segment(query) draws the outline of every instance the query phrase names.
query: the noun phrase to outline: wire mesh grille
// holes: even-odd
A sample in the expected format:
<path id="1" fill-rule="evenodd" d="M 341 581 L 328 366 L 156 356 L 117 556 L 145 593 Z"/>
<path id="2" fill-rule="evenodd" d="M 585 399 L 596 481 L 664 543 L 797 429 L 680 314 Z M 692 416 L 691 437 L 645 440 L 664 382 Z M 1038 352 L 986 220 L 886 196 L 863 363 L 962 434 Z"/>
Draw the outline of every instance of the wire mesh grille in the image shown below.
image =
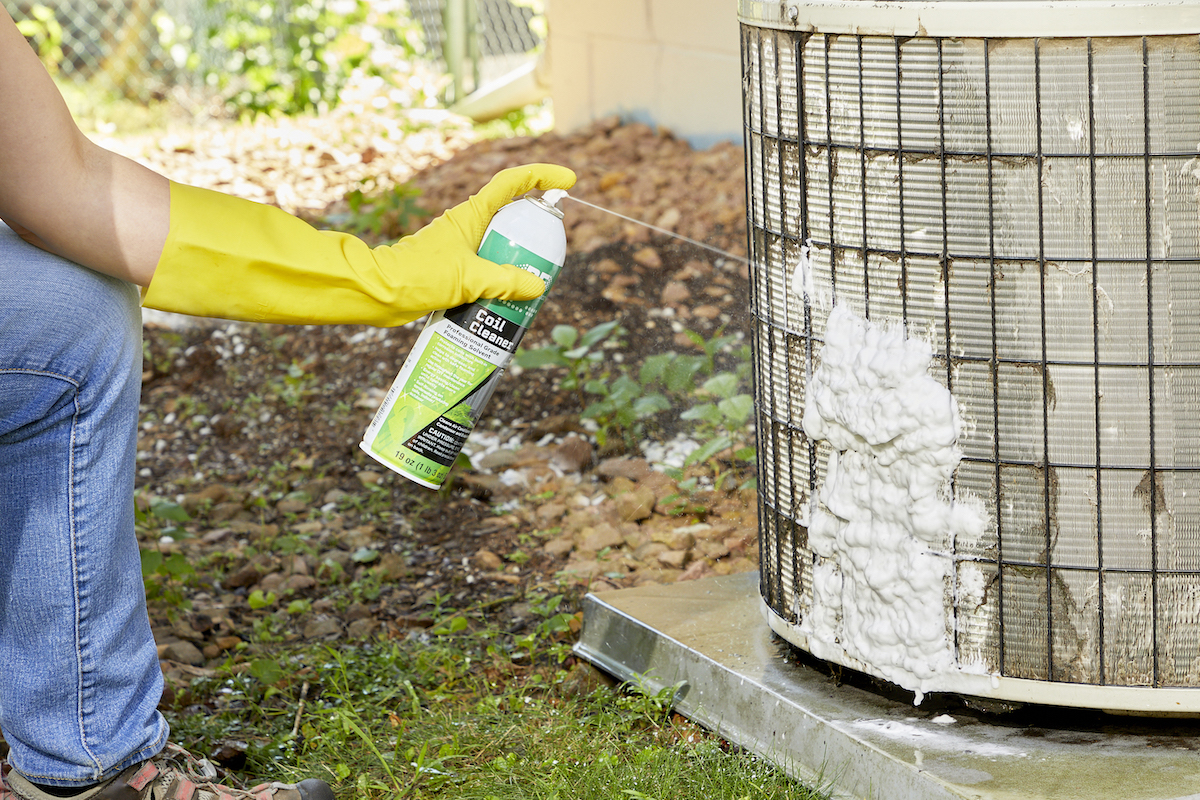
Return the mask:
<path id="1" fill-rule="evenodd" d="M 1193 36 L 1010 40 L 911 38 L 796 33 L 743 25 L 744 112 L 759 435 L 762 596 L 774 613 L 797 624 L 814 611 L 811 573 L 820 559 L 809 548 L 805 522 L 824 477 L 830 446 L 805 435 L 806 379 L 821 361 L 825 323 L 832 307 L 841 304 L 869 321 L 901 320 L 907 333 L 933 343 L 933 377 L 955 396 L 964 422 L 958 445 L 964 455 L 947 490 L 955 497 L 981 499 L 988 517 L 983 537 L 949 544 L 945 605 L 955 656 L 1005 676 L 1091 685 L 1200 686 L 1200 244 L 1200 40 Z M 790 283 L 805 242 L 810 243 L 814 296 L 804 300 Z M 966 602 L 960 588 L 968 580 L 983 589 Z"/>
<path id="2" fill-rule="evenodd" d="M 193 74 L 178 66 L 168 51 L 160 24 L 170 18 L 173 29 L 190 29 L 200 32 L 214 26 L 224 16 L 218 7 L 203 0 L 165 0 L 161 2 L 140 0 L 4 0 L 5 7 L 16 20 L 33 19 L 33 8 L 41 6 L 52 12 L 54 19 L 61 28 L 61 45 L 64 57 L 58 68 L 63 76 L 73 80 L 95 80 L 105 89 L 118 91 L 132 96 L 149 97 L 177 84 L 190 84 Z M 200 50 L 204 50 L 204 43 L 199 38 L 192 44 Z"/>
<path id="3" fill-rule="evenodd" d="M 187 41 L 175 41 L 200 57 L 201 67 L 219 66 L 223 51 L 208 44 L 206 31 L 219 31 L 226 16 L 222 4 L 202 0 L 2 0 L 15 19 L 29 19 L 34 6 L 48 7 L 61 27 L 64 58 L 59 70 L 70 80 L 97 80 L 102 87 L 132 96 L 149 97 L 176 85 L 191 86 L 207 69 L 185 66 L 169 52 L 171 43 L 163 31 L 169 29 L 175 39 L 190 31 Z M 477 43 L 472 49 L 480 55 L 480 81 L 487 82 L 521 65 L 542 42 L 530 25 L 534 11 L 505 0 L 475 0 L 476 27 L 468 33 Z M 433 58 L 442 59 L 441 45 L 445 38 L 442 10 L 446 0 L 406 0 L 408 12 L 421 25 Z M 288 11 L 305 0 L 279 0 L 271 5 L 274 18 L 280 26 Z"/>

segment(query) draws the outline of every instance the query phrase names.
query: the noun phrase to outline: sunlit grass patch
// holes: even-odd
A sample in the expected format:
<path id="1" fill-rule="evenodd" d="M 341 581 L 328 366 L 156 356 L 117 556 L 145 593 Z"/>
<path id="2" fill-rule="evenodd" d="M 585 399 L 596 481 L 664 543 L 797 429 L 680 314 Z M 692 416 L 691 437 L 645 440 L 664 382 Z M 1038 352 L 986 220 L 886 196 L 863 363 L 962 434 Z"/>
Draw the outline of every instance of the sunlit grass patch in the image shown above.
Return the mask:
<path id="1" fill-rule="evenodd" d="M 532 642 L 492 630 L 472 618 L 470 626 L 444 624 L 401 640 L 356 645 L 304 645 L 239 665 L 230 664 L 218 677 L 196 681 L 173 715 L 174 738 L 202 754 L 245 752 L 245 764 L 234 772 L 248 783 L 263 779 L 321 777 L 333 784 L 340 798 L 455 798 L 459 800 L 516 800 L 716 798 L 773 798 L 807 800 L 818 796 L 769 763 L 739 749 L 671 711 L 676 686 L 658 692 L 579 678 L 590 669 L 568 655 L 566 626 L 540 624 Z M 563 618 L 550 607 L 543 621 Z"/>

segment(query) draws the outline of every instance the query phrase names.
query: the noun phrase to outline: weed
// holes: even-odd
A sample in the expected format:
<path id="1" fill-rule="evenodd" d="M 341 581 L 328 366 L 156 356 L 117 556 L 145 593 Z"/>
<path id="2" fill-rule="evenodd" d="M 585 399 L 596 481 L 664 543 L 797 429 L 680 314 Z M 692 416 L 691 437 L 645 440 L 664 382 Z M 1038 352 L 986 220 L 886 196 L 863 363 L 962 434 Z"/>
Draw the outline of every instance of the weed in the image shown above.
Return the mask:
<path id="1" fill-rule="evenodd" d="M 186 582 L 194 578 L 196 571 L 183 554 L 176 552 L 166 552 L 160 547 L 142 549 L 140 553 L 142 571 L 148 602 L 163 604 L 169 616 L 176 619 L 180 612 L 190 610 L 191 604 L 184 589 Z M 145 508 L 142 503 L 135 504 L 135 526 L 143 538 L 160 541 L 185 538 L 189 535 L 182 525 L 190 520 L 190 515 L 182 506 L 169 502 L 153 500 Z"/>
<path id="2" fill-rule="evenodd" d="M 421 800 L 452 796 L 464 800 L 573 799 L 703 797 L 720 798 L 770 797 L 782 800 L 816 800 L 817 796 L 777 770 L 671 713 L 681 685 L 658 687 L 646 676 L 621 689 L 599 688 L 589 692 L 568 689 L 562 664 L 552 659 L 525 659 L 529 650 L 512 637 L 480 623 L 482 608 L 453 617 L 469 622 L 453 633 L 358 645 L 277 647 L 247 656 L 247 664 L 234 664 L 237 654 L 215 675 L 197 679 L 189 689 L 187 705 L 168 713 L 175 735 L 201 753 L 233 738 L 248 743 L 245 782 L 325 777 L 339 796 L 378 800 L 402 797 Z M 557 595 L 526 598 L 538 621 L 533 649 L 542 653 L 562 642 L 574 616 L 563 609 L 566 601 Z"/>
<path id="3" fill-rule="evenodd" d="M 323 221 L 337 229 L 363 236 L 368 235 L 378 239 L 397 239 L 420 228 L 429 215 L 417 202 L 421 191 L 407 183 L 394 185 L 390 187 L 379 187 L 373 179 L 368 179 L 361 186 L 350 191 L 344 196 L 349 211 L 330 215 Z"/>
<path id="4" fill-rule="evenodd" d="M 317 392 L 316 377 L 305 368 L 312 365 L 310 361 L 300 362 L 293 360 L 287 367 L 281 368 L 284 374 L 268 382 L 268 391 L 280 400 L 287 408 L 295 408 L 304 400 Z"/>
<path id="5" fill-rule="evenodd" d="M 757 450 L 747 442 L 752 439 L 753 397 L 744 389 L 752 372 L 748 345 L 738 345 L 739 337 L 718 331 L 710 340 L 693 331 L 684 331 L 699 352 L 688 354 L 669 352 L 648 356 L 637 369 L 625 364 L 604 364 L 605 350 L 600 346 L 610 335 L 626 333 L 611 321 L 582 333 L 568 325 L 559 325 L 551 332 L 552 343 L 516 354 L 517 364 L 527 368 L 561 368 L 566 372 L 559 381 L 560 388 L 580 392 L 582 417 L 595 423 L 595 437 L 601 451 L 635 450 L 644 438 L 673 424 L 664 414 L 682 408 L 676 420 L 691 424 L 699 446 L 685 461 L 684 468 L 700 463 L 711 469 L 716 489 L 754 487 L 753 476 L 737 485 L 733 482 L 753 471 Z M 685 481 L 682 469 L 667 469 L 681 483 Z M 728 368 L 719 369 L 719 358 L 722 364 L 732 361 Z M 680 485 L 686 493 L 695 487 Z M 729 458 L 717 458 L 729 450 Z"/>
<path id="6" fill-rule="evenodd" d="M 575 328 L 569 325 L 556 325 L 551 332 L 551 343 L 532 350 L 519 349 L 514 358 L 514 363 L 524 368 L 563 367 L 567 374 L 559 382 L 560 388 L 570 391 L 580 391 L 593 374 L 592 369 L 604 359 L 603 350 L 598 347 L 612 336 L 620 337 L 628 332 L 621 328 L 618 321 L 610 321 L 595 326 L 582 334 Z"/>
<path id="7" fill-rule="evenodd" d="M 585 386 L 585 391 L 600 398 L 589 405 L 582 412 L 583 417 L 594 420 L 598 427 L 596 433 L 597 443 L 602 451 L 609 449 L 613 436 L 620 437 L 626 450 L 633 450 L 646 435 L 648 421 L 672 407 L 670 399 L 662 393 L 646 390 L 645 386 L 629 376 L 624 374 L 614 380 L 600 379 L 589 381 Z"/>

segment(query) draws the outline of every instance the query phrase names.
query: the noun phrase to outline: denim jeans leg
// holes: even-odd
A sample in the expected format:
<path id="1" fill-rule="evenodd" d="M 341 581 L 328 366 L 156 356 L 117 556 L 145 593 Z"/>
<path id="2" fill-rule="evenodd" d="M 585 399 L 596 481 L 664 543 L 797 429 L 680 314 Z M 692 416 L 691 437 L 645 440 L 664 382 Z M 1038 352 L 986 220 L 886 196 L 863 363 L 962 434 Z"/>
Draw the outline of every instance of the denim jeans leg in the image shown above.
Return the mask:
<path id="1" fill-rule="evenodd" d="M 134 523 L 133 493 L 141 364 L 141 318 L 136 288 L 30 247 L 0 224 L 0 727 L 10 745 L 10 764 L 34 782 L 65 787 L 96 782 L 155 754 L 165 743 L 169 729 L 157 709 L 163 681 L 147 616 Z"/>

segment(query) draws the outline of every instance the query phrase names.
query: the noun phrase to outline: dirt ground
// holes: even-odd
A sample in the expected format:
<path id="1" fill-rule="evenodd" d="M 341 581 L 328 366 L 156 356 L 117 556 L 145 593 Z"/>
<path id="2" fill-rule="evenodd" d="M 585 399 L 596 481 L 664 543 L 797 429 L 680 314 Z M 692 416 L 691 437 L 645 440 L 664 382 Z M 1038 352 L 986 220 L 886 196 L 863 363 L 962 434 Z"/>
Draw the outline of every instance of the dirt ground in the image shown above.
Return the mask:
<path id="1" fill-rule="evenodd" d="M 362 639 L 427 626 L 448 608 L 478 608 L 510 631 L 531 624 L 530 599 L 561 593 L 576 605 L 585 591 L 755 569 L 755 510 L 753 489 L 687 492 L 688 508 L 680 513 L 680 487 L 641 453 L 609 444 L 603 449 L 580 416 L 586 397 L 560 388 L 563 369 L 513 369 L 489 405 L 471 443 L 476 468 L 458 471 L 442 493 L 419 487 L 373 463 L 356 445 L 419 331 L 420 322 L 397 329 L 248 325 L 147 315 L 138 487 L 143 549 L 157 553 L 146 562 L 156 634 L 169 676 L 185 679 L 223 662 L 242 643 L 273 639 Z M 416 188 L 420 206 L 432 215 L 464 199 L 500 168 L 539 160 L 568 165 L 580 178 L 571 195 L 725 251 L 724 256 L 565 199 L 569 260 L 524 344 L 529 349 L 545 344 L 556 324 L 583 330 L 616 319 L 625 330 L 597 368 L 639 364 L 650 354 L 698 352 L 692 332 L 704 340 L 745 331 L 749 311 L 742 150 L 731 143 L 700 151 L 662 131 L 608 119 L 576 134 L 472 141 L 464 128 L 446 124 L 401 136 L 395 123 L 348 113 L 324 119 L 198 130 L 122 142 L 126 152 L 174 178 L 280 205 L 327 228 L 352 218 L 347 192 Z M 405 232 L 398 214 L 382 213 L 367 238 L 382 242 Z M 663 444 L 682 432 L 669 412 L 650 431 Z"/>

